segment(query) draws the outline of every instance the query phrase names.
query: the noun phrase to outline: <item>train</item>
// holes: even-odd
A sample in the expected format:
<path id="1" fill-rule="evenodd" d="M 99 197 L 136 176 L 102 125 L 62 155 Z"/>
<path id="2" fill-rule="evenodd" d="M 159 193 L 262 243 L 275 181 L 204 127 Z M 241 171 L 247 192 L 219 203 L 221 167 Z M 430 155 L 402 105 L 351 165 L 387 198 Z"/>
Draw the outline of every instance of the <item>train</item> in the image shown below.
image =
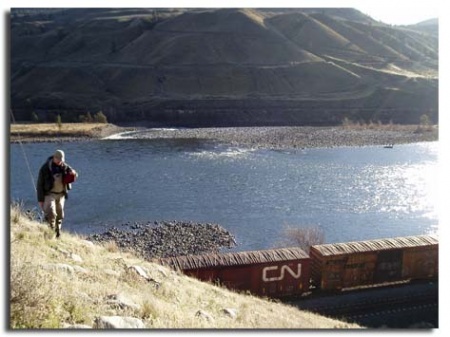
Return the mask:
<path id="1" fill-rule="evenodd" d="M 219 284 L 235 291 L 248 292 L 259 297 L 278 298 L 304 296 L 318 292 L 339 292 L 367 287 L 380 286 L 406 282 L 428 280 L 438 281 L 438 238 L 435 234 L 410 236 L 340 243 L 314 245 L 310 247 L 309 254 L 298 247 L 278 248 L 263 250 L 166 257 L 154 260 L 160 264 L 166 266 L 203 281 Z"/>

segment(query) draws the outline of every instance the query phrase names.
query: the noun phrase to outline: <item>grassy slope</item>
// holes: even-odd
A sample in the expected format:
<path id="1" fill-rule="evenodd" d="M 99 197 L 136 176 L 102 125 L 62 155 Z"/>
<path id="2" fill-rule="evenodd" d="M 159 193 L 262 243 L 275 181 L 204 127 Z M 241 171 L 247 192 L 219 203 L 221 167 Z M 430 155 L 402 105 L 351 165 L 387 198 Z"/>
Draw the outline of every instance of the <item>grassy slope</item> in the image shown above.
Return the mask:
<path id="1" fill-rule="evenodd" d="M 195 329 L 202 328 L 241 329 L 309 329 L 360 328 L 359 326 L 300 311 L 296 308 L 264 299 L 237 293 L 196 280 L 136 257 L 133 253 L 119 251 L 115 245 L 93 245 L 79 237 L 64 232 L 60 240 L 54 239 L 47 226 L 28 220 L 18 206 L 11 206 L 11 303 L 11 327 L 15 329 L 20 328 L 59 328 L 66 324 L 85 324 L 91 326 L 97 316 L 109 315 L 131 316 L 143 319 L 147 328 Z M 107 303 L 107 296 L 121 293 L 140 307 L 122 309 Z M 151 278 L 160 283 L 159 288 L 139 277 L 128 268 L 135 265 L 141 266 Z M 88 271 L 70 273 L 48 267 L 60 263 L 81 267 Z M 224 308 L 234 308 L 237 312 L 237 317 L 231 318 L 223 313 Z M 197 310 L 202 310 L 210 314 L 214 319 L 209 320 L 196 316 Z"/>

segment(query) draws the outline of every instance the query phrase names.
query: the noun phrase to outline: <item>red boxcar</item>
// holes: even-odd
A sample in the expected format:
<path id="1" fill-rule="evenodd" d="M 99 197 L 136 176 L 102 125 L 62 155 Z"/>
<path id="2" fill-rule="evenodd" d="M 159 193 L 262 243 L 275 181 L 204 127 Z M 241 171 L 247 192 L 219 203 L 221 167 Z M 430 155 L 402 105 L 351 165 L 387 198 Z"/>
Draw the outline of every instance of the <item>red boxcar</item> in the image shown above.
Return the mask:
<path id="1" fill-rule="evenodd" d="M 322 290 L 332 290 L 399 281 L 437 278 L 438 270 L 438 242 L 437 237 L 429 235 L 414 236 L 382 239 L 343 243 L 316 245 L 311 247 L 310 254 L 312 261 L 312 279 L 314 285 Z"/>
<path id="2" fill-rule="evenodd" d="M 309 290 L 310 274 L 310 258 L 302 249 L 295 247 L 266 250 L 198 255 L 172 257 L 159 259 L 159 263 L 181 271 L 187 275 L 195 277 L 203 281 L 217 282 L 231 289 L 250 292 L 256 295 L 278 298 L 286 296 L 299 295 Z"/>

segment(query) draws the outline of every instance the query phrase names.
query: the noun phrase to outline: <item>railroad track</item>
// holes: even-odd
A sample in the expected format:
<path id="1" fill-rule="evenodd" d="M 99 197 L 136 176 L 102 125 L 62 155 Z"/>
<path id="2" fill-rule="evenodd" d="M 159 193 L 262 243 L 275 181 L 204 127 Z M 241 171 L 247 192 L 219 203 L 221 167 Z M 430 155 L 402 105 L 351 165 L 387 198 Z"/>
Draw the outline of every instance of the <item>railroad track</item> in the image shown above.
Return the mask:
<path id="1" fill-rule="evenodd" d="M 363 326 L 377 328 L 438 328 L 438 302 L 427 304 L 422 305 L 406 306 L 399 308 L 367 312 L 363 314 L 345 316 L 345 320 L 351 322 L 356 322 Z"/>
<path id="2" fill-rule="evenodd" d="M 341 293 L 338 295 L 323 295 L 291 301 L 290 304 L 294 305 L 303 310 L 306 310 L 330 317 L 338 318 L 350 322 L 354 322 L 367 327 L 406 328 L 413 326 L 429 328 L 438 328 L 438 282 L 434 283 L 428 282 L 387 287 L 376 289 L 361 290 Z"/>

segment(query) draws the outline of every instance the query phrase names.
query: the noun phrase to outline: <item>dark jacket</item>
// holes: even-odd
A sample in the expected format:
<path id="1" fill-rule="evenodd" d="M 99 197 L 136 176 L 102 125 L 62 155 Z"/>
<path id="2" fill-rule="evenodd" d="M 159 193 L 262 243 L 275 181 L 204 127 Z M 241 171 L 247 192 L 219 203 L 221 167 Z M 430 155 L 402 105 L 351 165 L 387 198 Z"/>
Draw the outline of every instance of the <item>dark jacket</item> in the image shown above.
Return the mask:
<path id="1" fill-rule="evenodd" d="M 37 194 L 38 202 L 44 202 L 45 197 L 50 191 L 53 187 L 54 182 L 54 178 L 52 174 L 51 167 L 53 159 L 53 156 L 50 156 L 40 169 L 36 189 L 37 187 Z M 61 167 L 63 172 L 63 179 L 65 174 L 67 174 L 73 170 L 67 163 L 63 163 Z M 71 188 L 71 184 L 64 184 L 64 193 L 66 200 L 68 197 L 68 192 Z"/>

